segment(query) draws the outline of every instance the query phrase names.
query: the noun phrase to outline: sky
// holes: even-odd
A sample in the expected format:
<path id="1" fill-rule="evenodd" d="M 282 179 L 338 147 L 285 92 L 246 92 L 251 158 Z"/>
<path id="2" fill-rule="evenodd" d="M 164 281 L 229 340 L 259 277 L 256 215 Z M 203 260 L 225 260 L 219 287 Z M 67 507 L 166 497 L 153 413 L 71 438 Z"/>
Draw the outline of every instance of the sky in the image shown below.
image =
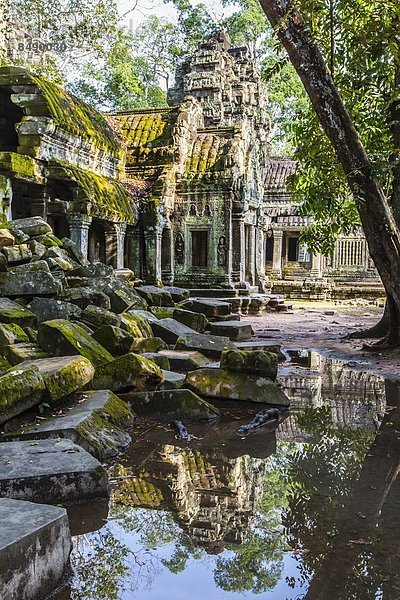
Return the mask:
<path id="1" fill-rule="evenodd" d="M 135 29 L 140 23 L 144 19 L 151 14 L 155 14 L 159 17 L 164 17 L 171 21 L 175 21 L 178 16 L 171 2 L 166 3 L 161 0 L 118 0 L 118 5 L 120 14 L 125 16 L 124 21 L 128 27 Z M 206 5 L 211 14 L 215 16 L 216 20 L 228 15 L 234 10 L 224 9 L 218 0 L 192 0 L 193 4 L 197 4 L 201 3 Z M 136 7 L 133 11 L 131 9 L 136 3 Z"/>

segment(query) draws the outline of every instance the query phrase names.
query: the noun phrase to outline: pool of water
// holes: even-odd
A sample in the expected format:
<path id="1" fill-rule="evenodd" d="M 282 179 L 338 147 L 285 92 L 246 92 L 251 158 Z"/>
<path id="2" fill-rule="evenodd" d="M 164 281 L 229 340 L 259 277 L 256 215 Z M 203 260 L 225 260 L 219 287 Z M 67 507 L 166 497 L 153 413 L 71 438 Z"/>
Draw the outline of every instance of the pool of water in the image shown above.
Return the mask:
<path id="1" fill-rule="evenodd" d="M 178 441 L 170 424 L 137 423 L 133 433 L 134 443 L 110 470 L 113 489 L 111 501 L 70 509 L 74 540 L 71 575 L 56 600 L 133 600 L 236 600 L 249 598 L 327 600 L 371 599 L 396 600 L 400 598 L 400 435 L 400 398 L 398 381 L 390 381 L 343 360 L 326 358 L 314 352 L 288 351 L 288 360 L 280 370 L 280 382 L 291 401 L 291 411 L 277 428 L 267 427 L 242 438 L 235 432 L 260 409 L 252 405 L 222 404 L 223 415 L 217 423 L 187 426 L 196 439 L 190 442 Z"/>

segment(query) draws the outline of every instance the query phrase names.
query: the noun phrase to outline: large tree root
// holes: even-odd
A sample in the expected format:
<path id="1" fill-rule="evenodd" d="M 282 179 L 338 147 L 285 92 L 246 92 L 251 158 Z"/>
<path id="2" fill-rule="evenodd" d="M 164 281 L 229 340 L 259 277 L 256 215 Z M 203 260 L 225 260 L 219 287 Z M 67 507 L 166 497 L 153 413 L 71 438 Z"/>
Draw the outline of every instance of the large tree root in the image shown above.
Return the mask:
<path id="1" fill-rule="evenodd" d="M 353 339 L 382 338 L 378 344 L 382 341 L 389 335 L 390 325 L 390 313 L 386 302 L 384 312 L 382 317 L 378 323 L 372 327 L 365 330 L 357 331 L 352 333 L 348 335 L 348 339 Z"/>

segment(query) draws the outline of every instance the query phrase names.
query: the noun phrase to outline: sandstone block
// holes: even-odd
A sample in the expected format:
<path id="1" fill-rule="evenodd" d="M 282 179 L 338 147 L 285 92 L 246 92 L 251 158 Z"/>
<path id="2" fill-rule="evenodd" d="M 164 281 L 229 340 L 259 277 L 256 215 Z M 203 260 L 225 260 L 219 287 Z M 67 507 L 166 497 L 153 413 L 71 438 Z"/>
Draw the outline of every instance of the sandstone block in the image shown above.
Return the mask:
<path id="1" fill-rule="evenodd" d="M 124 394 L 121 397 L 130 404 L 134 412 L 139 415 L 151 416 L 165 420 L 176 419 L 188 419 L 193 421 L 214 419 L 219 415 L 219 411 L 211 404 L 202 399 L 190 390 L 184 389 L 178 389 L 174 390 L 154 391 L 149 392 Z"/>
<path id="2" fill-rule="evenodd" d="M 159 385 L 163 380 L 163 376 L 161 370 L 156 364 L 140 355 L 132 353 L 128 353 L 109 362 L 96 368 L 95 376 L 92 383 L 93 389 L 109 389 L 113 391 L 117 391 L 128 388 L 137 388 L 141 389 L 146 386 L 153 387 Z"/>

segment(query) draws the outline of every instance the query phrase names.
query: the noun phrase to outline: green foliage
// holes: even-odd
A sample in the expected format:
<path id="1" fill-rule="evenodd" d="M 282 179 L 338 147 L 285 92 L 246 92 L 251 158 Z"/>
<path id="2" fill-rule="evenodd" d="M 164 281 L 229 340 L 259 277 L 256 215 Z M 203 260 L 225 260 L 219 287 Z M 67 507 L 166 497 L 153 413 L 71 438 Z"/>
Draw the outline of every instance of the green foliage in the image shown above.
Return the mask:
<path id="1" fill-rule="evenodd" d="M 324 0 L 300 0 L 298 4 L 312 35 L 324 54 L 328 64 L 332 64 L 335 83 L 346 105 L 381 183 L 389 198 L 393 192 L 393 170 L 399 163 L 399 149 L 394 146 L 392 128 L 395 124 L 391 115 L 393 100 L 399 97 L 400 45 L 399 29 L 400 11 L 398 1 L 382 2 L 378 0 L 334 0 L 334 24 L 333 31 L 335 44 L 332 48 L 329 12 L 329 3 Z M 306 103 L 299 117 L 293 120 L 290 131 L 300 164 L 299 175 L 294 179 L 293 192 L 303 204 L 303 213 L 314 214 L 316 222 L 301 237 L 311 247 L 329 254 L 339 232 L 348 233 L 360 226 L 355 204 L 360 200 L 351 196 L 344 173 L 333 153 L 331 146 L 321 128 L 310 103 Z"/>

